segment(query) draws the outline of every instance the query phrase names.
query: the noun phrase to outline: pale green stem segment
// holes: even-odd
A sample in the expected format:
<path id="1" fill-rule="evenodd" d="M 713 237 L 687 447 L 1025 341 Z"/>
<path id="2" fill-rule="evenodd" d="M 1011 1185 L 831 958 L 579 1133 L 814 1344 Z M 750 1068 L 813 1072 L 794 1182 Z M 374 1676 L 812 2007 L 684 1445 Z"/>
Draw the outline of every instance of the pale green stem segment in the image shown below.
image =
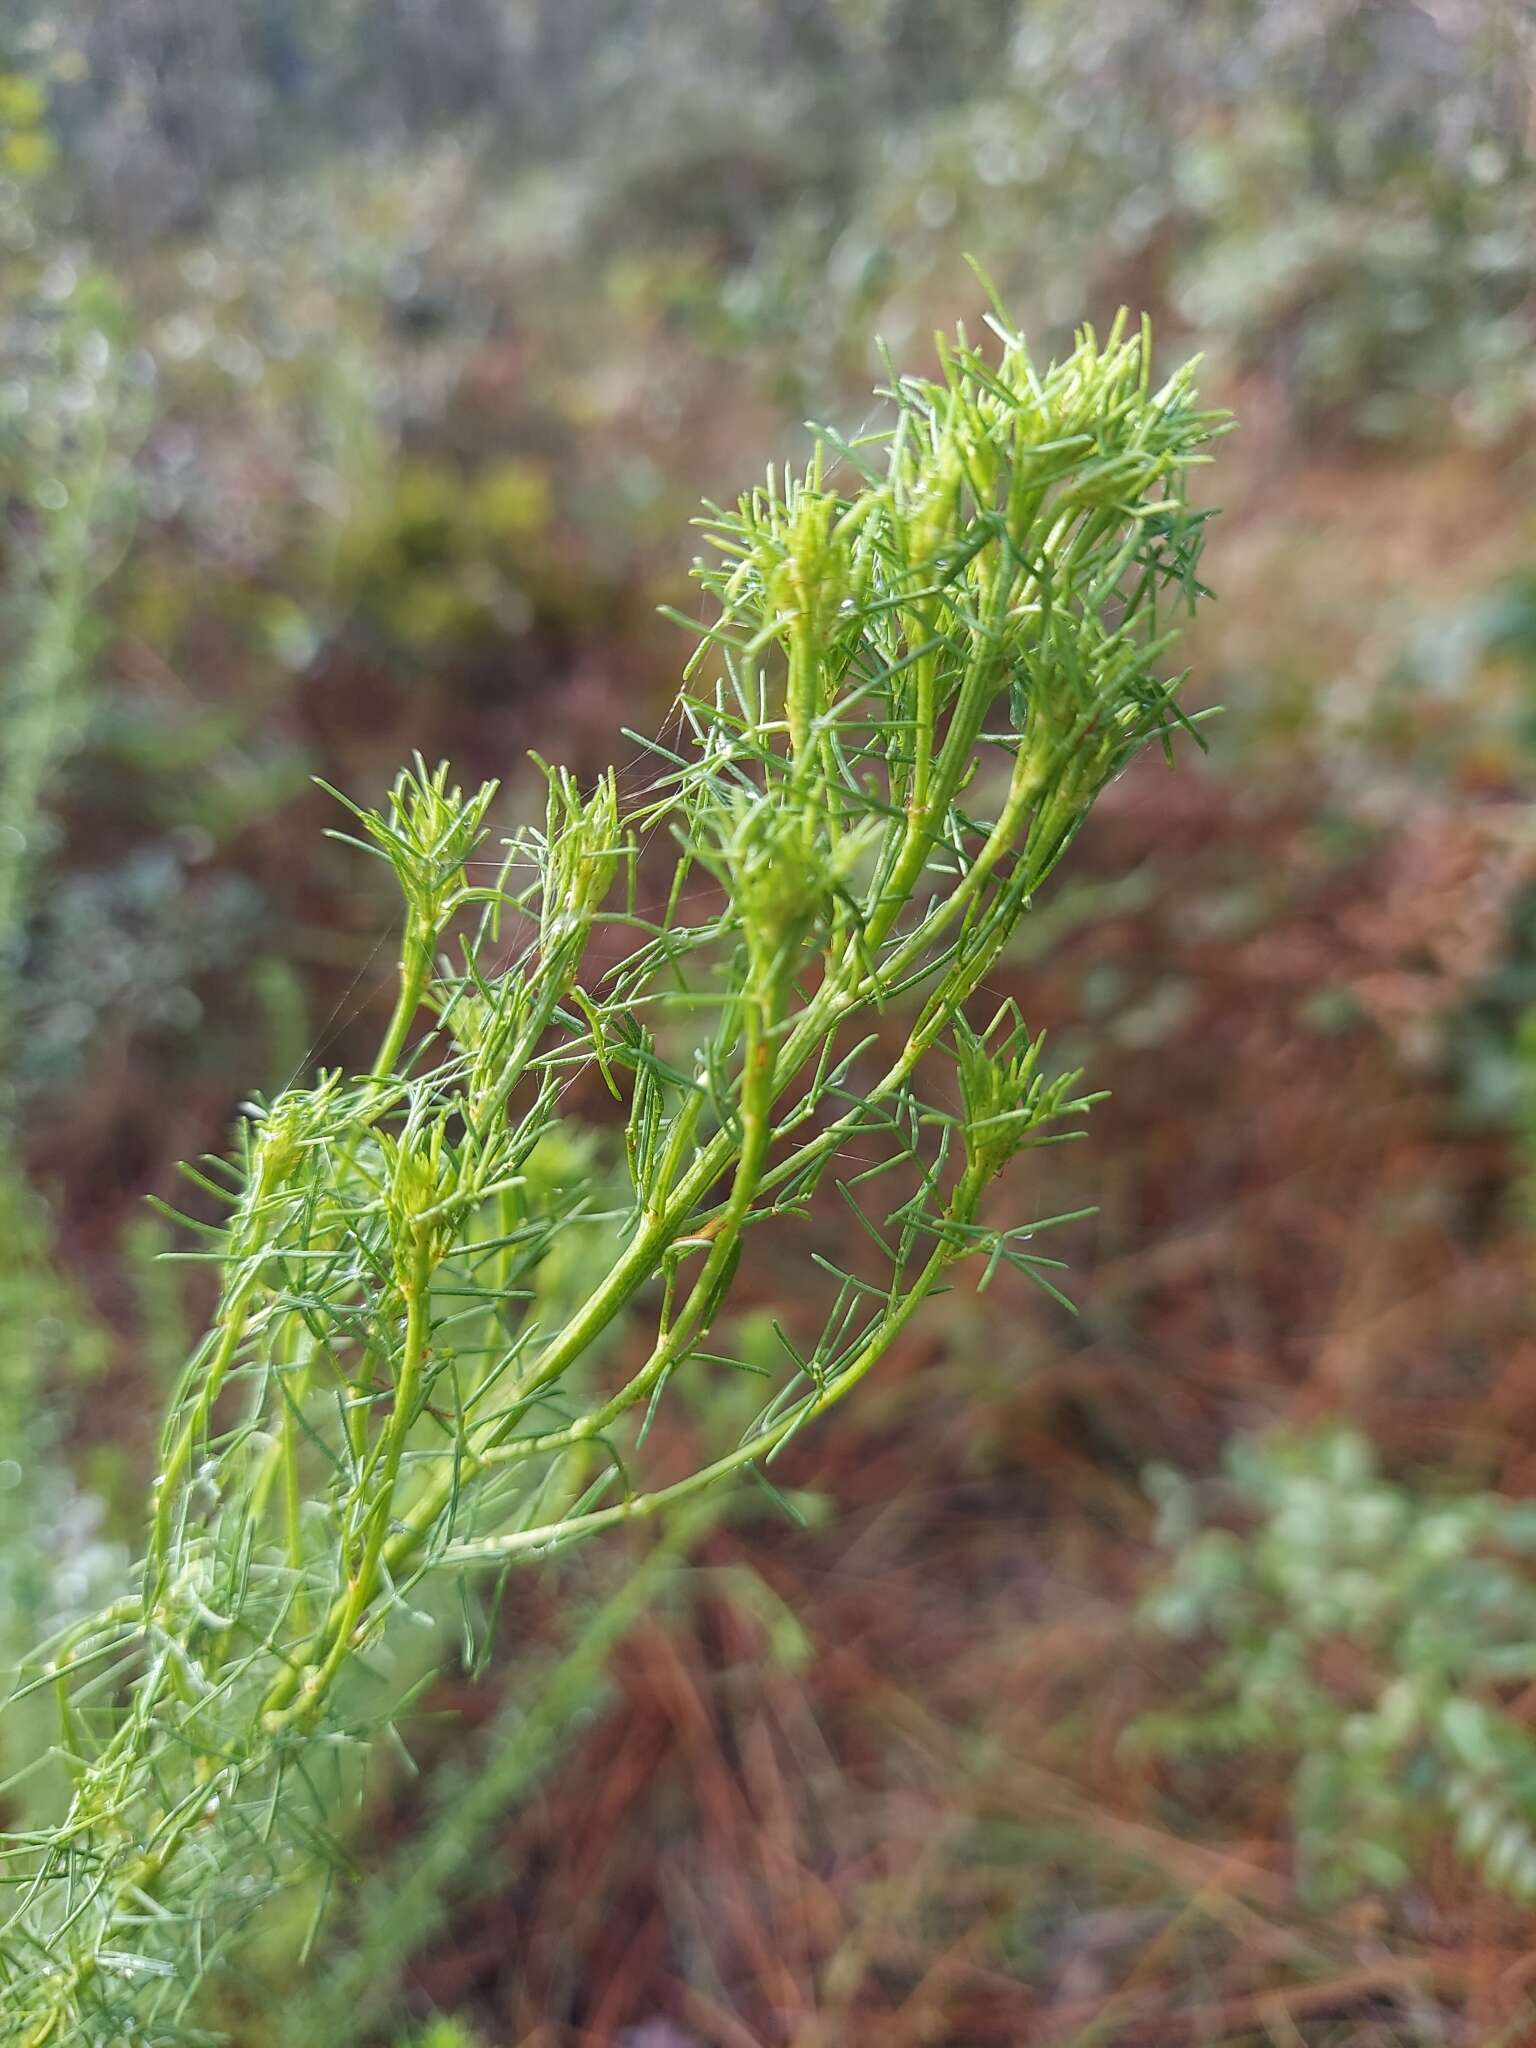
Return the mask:
<path id="1" fill-rule="evenodd" d="M 649 1494 L 636 1495 L 619 1505 L 528 1530 L 449 1545 L 444 1553 L 444 1563 L 493 1564 L 514 1556 L 558 1548 L 562 1544 L 632 1520 L 662 1513 L 751 1465 L 765 1461 L 794 1434 L 847 1397 L 888 1351 L 938 1285 L 947 1267 L 964 1254 L 963 1246 L 942 1240 L 875 1332 L 831 1385 L 808 1397 L 772 1425 L 748 1439 L 730 1453 L 677 1482 Z M 949 1213 L 952 1221 L 971 1221 L 977 1189 L 964 1183 Z"/>

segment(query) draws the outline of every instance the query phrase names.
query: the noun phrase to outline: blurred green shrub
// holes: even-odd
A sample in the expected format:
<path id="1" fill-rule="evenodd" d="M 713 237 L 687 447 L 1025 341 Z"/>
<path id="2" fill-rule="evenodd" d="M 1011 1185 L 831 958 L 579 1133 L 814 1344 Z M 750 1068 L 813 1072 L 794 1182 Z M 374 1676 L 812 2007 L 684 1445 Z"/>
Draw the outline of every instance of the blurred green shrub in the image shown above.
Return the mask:
<path id="1" fill-rule="evenodd" d="M 219 1045 L 206 1043 L 203 1002 L 196 990 L 218 971 L 227 977 L 243 967 L 262 931 L 261 899 L 254 885 L 236 874 L 212 874 L 200 887 L 171 844 L 141 847 L 113 868 L 56 878 L 31 923 L 16 1016 L 22 1027 L 14 1071 L 18 1089 L 59 1088 L 78 1078 L 87 1057 L 130 1030 L 137 1041 L 173 1047 L 206 1069 L 217 1061 Z"/>
<path id="2" fill-rule="evenodd" d="M 1168 1758 L 1228 1751 L 1267 1757 L 1291 1771 L 1300 1880 L 1307 1895 L 1323 1903 L 1366 1889 L 1405 1887 L 1435 1838 L 1450 1828 L 1459 1852 L 1491 1887 L 1521 1900 L 1536 1898 L 1536 1738 L 1512 1705 L 1536 1677 L 1536 1507 L 1489 1494 L 1445 1495 L 1385 1478 L 1367 1439 L 1345 1427 L 1305 1433 L 1238 1437 L 1229 1452 L 1222 1498 L 1238 1527 L 1211 1527 L 1199 1490 L 1165 1469 L 1151 1475 L 1170 1569 L 1145 1604 L 1149 1624 L 1197 1649 L 1203 1669 L 1188 1701 L 1138 1722 L 1135 1741 Z"/>
<path id="3" fill-rule="evenodd" d="M 661 306 L 710 345 L 769 358 L 789 384 L 826 384 L 826 360 L 860 354 L 872 323 L 901 344 L 930 280 L 952 274 L 958 247 L 977 247 L 1006 284 L 1029 287 L 1038 326 L 1113 294 L 1175 316 L 1280 379 L 1299 423 L 1391 438 L 1454 430 L 1495 438 L 1529 414 L 1533 244 L 1526 228 L 1533 179 L 1523 91 L 1533 52 L 1529 11 L 1509 3 L 1452 12 L 1396 1 L 1121 5 L 1119 0 L 770 0 L 726 11 L 679 0 L 626 8 L 613 0 L 427 0 L 407 8 L 235 0 L 193 37 L 181 0 L 78 1 L 46 11 L 30 0 L 27 32 L 59 76 L 46 134 L 23 105 L 13 148 L 59 151 L 92 219 L 135 230 L 209 225 L 230 193 L 299 169 L 308 211 L 315 165 L 350 155 L 413 156 L 430 184 L 430 152 L 449 140 L 476 163 L 476 226 L 433 285 L 438 253 L 403 247 L 383 269 L 402 340 L 426 341 L 476 293 L 474 248 L 500 241 L 506 193 L 524 173 L 550 180 L 539 207 L 541 290 L 553 252 L 650 271 Z M 365 201 L 343 267 L 375 246 Z"/>
<path id="4" fill-rule="evenodd" d="M 0 71 L 0 238 L 10 287 L 0 310 L 0 786 L 0 1672 L 11 1672 L 38 1631 L 96 1604 L 126 1562 L 101 1538 L 101 1504 L 76 1488 L 59 1453 L 63 1416 L 78 1385 L 101 1366 L 106 1343 L 81 1293 L 56 1266 L 50 1218 L 24 1174 L 15 1127 L 34 1039 L 24 972 L 28 925 L 42 896 L 56 835 L 46 802 L 61 766 L 77 745 L 88 711 L 101 623 L 95 593 L 116 559 L 131 512 L 130 462 L 142 408 L 124 368 L 120 305 L 108 280 L 82 267 L 46 231 L 33 181 L 48 165 L 48 151 L 36 147 L 48 104 L 42 83 L 25 72 Z M 4 1769 L 34 1751 L 35 1717 L 27 1705 L 5 1734 Z"/>
<path id="5" fill-rule="evenodd" d="M 535 462 L 508 456 L 469 476 L 444 463 L 419 458 L 401 464 L 383 491 L 340 531 L 337 547 L 335 604 L 375 637 L 416 658 L 429 651 L 449 655 L 468 642 L 525 631 L 535 614 L 539 547 L 552 517 L 552 491 L 547 473 Z"/>
<path id="6" fill-rule="evenodd" d="M 1274 376 L 1299 427 L 1414 440 L 1449 430 L 1496 439 L 1529 412 L 1533 248 L 1525 227 L 1533 180 L 1521 96 L 1512 86 L 1529 62 L 1529 26 L 1509 7 L 1447 21 L 1406 0 L 1362 8 L 1312 0 L 1281 8 L 1240 0 L 1193 10 L 1176 0 L 1127 9 L 1116 0 L 1035 0 L 1029 5 L 834 5 L 815 11 L 765 8 L 727 23 L 679 0 L 620 27 L 587 8 L 596 61 L 570 86 L 568 158 L 584 251 L 617 252 L 633 278 L 649 253 L 659 303 L 713 347 L 773 355 L 786 379 L 818 378 L 874 324 L 900 342 L 927 281 L 952 270 L 957 247 L 978 247 L 1006 281 L 1031 293 L 1036 322 L 1069 318 L 1084 301 L 1130 294 Z"/>

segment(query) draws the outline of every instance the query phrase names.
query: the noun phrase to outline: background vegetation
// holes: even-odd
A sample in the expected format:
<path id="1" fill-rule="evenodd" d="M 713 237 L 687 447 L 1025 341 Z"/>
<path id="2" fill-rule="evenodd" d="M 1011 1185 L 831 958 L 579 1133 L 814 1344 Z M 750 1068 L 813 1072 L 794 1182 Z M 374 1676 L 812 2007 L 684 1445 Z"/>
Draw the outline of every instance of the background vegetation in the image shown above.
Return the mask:
<path id="1" fill-rule="evenodd" d="M 334 816 L 313 775 L 376 802 L 412 749 L 506 784 L 497 826 L 532 815 L 529 745 L 592 774 L 664 710 L 687 645 L 655 608 L 686 599 L 686 518 L 794 446 L 805 414 L 860 426 L 879 332 L 907 362 L 981 299 L 961 252 L 974 250 L 1044 355 L 1124 301 L 1153 314 L 1167 359 L 1206 350 L 1205 394 L 1241 416 L 1212 482 L 1208 607 L 1189 646 L 1200 699 L 1225 703 L 1209 759 L 1124 776 L 992 979 L 1112 1094 L 1087 1145 L 1049 1153 L 1049 1210 L 1100 1209 L 1068 1232 L 1076 1320 L 1013 1274 L 946 1299 L 848 1411 L 776 1470 L 802 1521 L 764 1500 L 654 1549 L 615 1546 L 509 1582 L 481 1680 L 442 1672 L 349 1850 L 339 1912 L 296 1973 L 310 1902 L 264 1927 L 207 2021 L 237 2043 L 599 2044 L 1515 2043 L 1530 2025 L 1529 1913 L 1536 1811 L 1527 1501 L 1536 1485 L 1529 1301 L 1536 1153 L 1536 857 L 1527 802 L 1536 732 L 1536 582 L 1529 517 L 1535 306 L 1532 23 L 1514 0 L 1455 8 L 1323 0 L 729 0 L 65 2 L 13 7 L 0 31 L 0 575 L 0 1662 L 115 1585 L 137 1541 L 163 1394 L 207 1303 L 141 1201 L 223 1138 L 240 1100 L 319 1060 L 368 1063 L 390 1001 L 387 880 L 320 836 Z M 763 1261 L 737 1347 L 767 1346 L 787 1276 Z M 0 1723 L 7 1771 L 31 1754 L 46 1719 L 29 1700 Z"/>

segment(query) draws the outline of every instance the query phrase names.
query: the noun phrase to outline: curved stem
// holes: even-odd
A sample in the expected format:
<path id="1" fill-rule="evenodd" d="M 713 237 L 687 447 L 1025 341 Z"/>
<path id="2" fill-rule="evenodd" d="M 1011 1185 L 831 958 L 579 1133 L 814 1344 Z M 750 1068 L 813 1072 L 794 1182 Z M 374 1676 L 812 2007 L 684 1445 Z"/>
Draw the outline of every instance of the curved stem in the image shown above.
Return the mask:
<path id="1" fill-rule="evenodd" d="M 380 1589 L 384 1556 L 405 1445 L 416 1416 L 416 1404 L 431 1327 L 430 1312 L 431 1260 L 419 1246 L 406 1279 L 407 1317 L 392 1413 L 385 1432 L 369 1515 L 365 1550 L 345 1595 L 336 1605 L 324 1631 L 329 1643 L 319 1663 L 303 1673 L 291 1666 L 272 1686 L 262 1706 L 262 1722 L 274 1730 L 313 1712 L 325 1697 L 355 1644 L 354 1639 Z"/>
<path id="2" fill-rule="evenodd" d="M 392 1012 L 370 1071 L 370 1078 L 380 1081 L 392 1075 L 399 1061 L 411 1025 L 420 1008 L 430 982 L 435 934 L 422 934 L 412 918 L 408 923 L 399 965 L 399 988 Z"/>
<path id="3" fill-rule="evenodd" d="M 519 1555 L 538 1553 L 618 1524 L 660 1513 L 770 1455 L 796 1431 L 843 1400 L 876 1365 L 926 1301 L 948 1266 L 964 1253 L 953 1241 L 942 1239 L 917 1277 L 853 1360 L 829 1387 L 809 1396 L 771 1426 L 730 1453 L 673 1484 L 607 1509 L 597 1510 L 542 1527 L 448 1545 L 442 1554 L 444 1564 L 496 1564 Z M 967 1221 L 978 1191 L 975 1182 L 967 1175 L 947 1213 L 948 1221 Z"/>

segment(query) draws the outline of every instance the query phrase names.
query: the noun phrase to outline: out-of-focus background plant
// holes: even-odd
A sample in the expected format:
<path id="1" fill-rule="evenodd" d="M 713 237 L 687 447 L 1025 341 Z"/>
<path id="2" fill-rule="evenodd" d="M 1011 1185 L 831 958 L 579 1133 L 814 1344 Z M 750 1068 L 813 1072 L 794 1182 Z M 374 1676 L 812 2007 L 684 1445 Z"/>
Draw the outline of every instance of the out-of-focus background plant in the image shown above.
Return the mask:
<path id="1" fill-rule="evenodd" d="M 424 1694 L 411 1758 L 380 1770 L 340 1911 L 295 1978 L 306 1915 L 272 1929 L 210 2022 L 238 2043 L 681 2043 L 1514 2043 L 1531 2024 L 1528 1500 L 1536 1489 L 1536 832 L 1536 541 L 1530 514 L 1536 378 L 1536 29 L 1526 6 L 1373 0 L 388 0 L 18 0 L 0 31 L 0 1663 L 113 1587 L 137 1538 L 160 1401 L 207 1299 L 141 1198 L 173 1193 L 175 1160 L 220 1147 L 239 1100 L 318 1061 L 365 1060 L 389 1005 L 386 896 L 337 848 L 315 774 L 374 801 L 413 748 L 509 784 L 498 822 L 528 814 L 527 746 L 593 770 L 663 712 L 685 644 L 656 607 L 686 601 L 686 517 L 790 449 L 807 413 L 859 428 L 880 332 L 905 362 L 982 298 L 961 253 L 974 250 L 1043 355 L 1124 301 L 1153 314 L 1168 359 L 1203 348 L 1207 395 L 1234 406 L 1206 569 L 1219 595 L 1191 637 L 1213 755 L 1127 774 L 993 980 L 1113 1092 L 1088 1146 L 1050 1153 L 1053 1211 L 1100 1205 L 1071 1238 L 1075 1323 L 1008 1274 L 929 1323 L 844 1426 L 796 1448 L 781 1483 L 816 1514 L 731 1516 L 665 1561 L 580 1558 L 509 1586 L 478 1687 L 449 1672 Z M 772 1344 L 776 1275 L 765 1263 L 735 1349 Z M 7 1773 L 44 1723 L 31 1702 L 0 1726 Z"/>

